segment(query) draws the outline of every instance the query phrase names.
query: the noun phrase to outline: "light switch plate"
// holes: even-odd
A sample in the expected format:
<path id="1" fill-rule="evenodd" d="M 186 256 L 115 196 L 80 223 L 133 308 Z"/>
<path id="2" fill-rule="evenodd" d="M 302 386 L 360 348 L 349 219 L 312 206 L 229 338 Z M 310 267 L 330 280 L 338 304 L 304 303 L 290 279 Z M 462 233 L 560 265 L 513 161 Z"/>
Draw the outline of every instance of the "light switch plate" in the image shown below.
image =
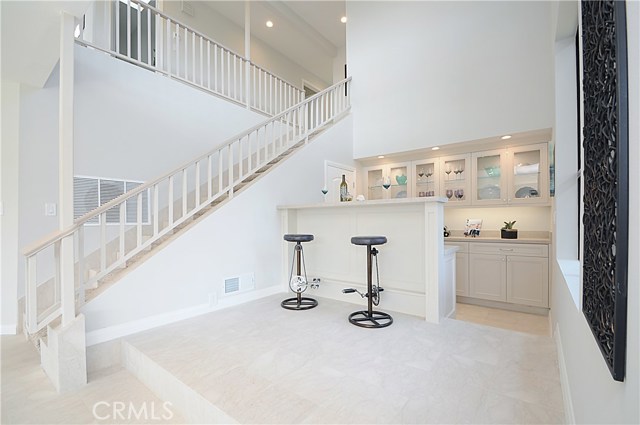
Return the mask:
<path id="1" fill-rule="evenodd" d="M 57 214 L 57 207 L 56 203 L 45 203 L 45 216 L 56 216 Z"/>
<path id="2" fill-rule="evenodd" d="M 0 216 L 3 216 L 4 214 L 4 207 L 3 202 L 0 202 Z"/>

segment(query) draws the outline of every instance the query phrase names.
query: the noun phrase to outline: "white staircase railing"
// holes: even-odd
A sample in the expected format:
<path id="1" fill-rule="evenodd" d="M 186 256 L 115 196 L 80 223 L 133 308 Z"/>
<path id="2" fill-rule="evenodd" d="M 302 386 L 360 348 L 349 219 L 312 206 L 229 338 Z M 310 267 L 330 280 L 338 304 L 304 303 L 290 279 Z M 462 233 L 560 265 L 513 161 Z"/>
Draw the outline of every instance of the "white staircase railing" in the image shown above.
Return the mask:
<path id="1" fill-rule="evenodd" d="M 304 98 L 304 92 L 296 87 L 209 38 L 205 35 L 168 16 L 156 8 L 138 0 L 112 0 L 104 3 L 106 7 L 94 10 L 95 15 L 99 9 L 101 15 L 90 20 L 91 24 L 76 38 L 79 44 L 107 52 L 113 56 L 159 73 L 269 115 L 275 115 L 301 102 Z M 106 22 L 107 34 L 98 29 L 98 22 Z"/>
<path id="2" fill-rule="evenodd" d="M 75 296 L 73 312 L 84 303 L 86 291 L 97 287 L 98 281 L 117 269 L 126 267 L 126 262 L 221 197 L 233 197 L 234 187 L 245 180 L 291 148 L 351 109 L 348 86 L 352 78 L 348 78 L 229 140 L 211 151 L 159 178 L 137 187 L 76 220 L 73 226 L 48 237 L 25 250 L 26 263 L 25 334 L 34 334 L 70 309 L 63 309 L 64 300 L 60 296 L 64 285 L 73 285 Z M 73 281 L 61 281 L 61 271 L 65 264 L 74 264 Z M 73 244 L 73 260 L 65 259 L 60 248 L 63 241 Z"/>

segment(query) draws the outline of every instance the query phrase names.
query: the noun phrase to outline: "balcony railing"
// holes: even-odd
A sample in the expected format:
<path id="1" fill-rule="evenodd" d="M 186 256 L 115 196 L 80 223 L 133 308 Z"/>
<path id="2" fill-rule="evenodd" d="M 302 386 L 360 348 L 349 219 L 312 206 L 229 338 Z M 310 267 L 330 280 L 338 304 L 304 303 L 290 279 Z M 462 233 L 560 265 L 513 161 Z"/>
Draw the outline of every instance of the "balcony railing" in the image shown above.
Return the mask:
<path id="1" fill-rule="evenodd" d="M 77 39 L 79 44 L 107 52 L 113 56 L 219 96 L 268 115 L 275 115 L 301 102 L 305 97 L 303 91 L 208 37 L 146 3 L 138 0 L 114 0 L 107 3 L 108 8 L 103 9 L 100 19 L 93 19 L 94 24 L 80 32 Z M 108 34 L 99 34 L 95 21 L 107 22 L 102 28 L 108 28 Z"/>

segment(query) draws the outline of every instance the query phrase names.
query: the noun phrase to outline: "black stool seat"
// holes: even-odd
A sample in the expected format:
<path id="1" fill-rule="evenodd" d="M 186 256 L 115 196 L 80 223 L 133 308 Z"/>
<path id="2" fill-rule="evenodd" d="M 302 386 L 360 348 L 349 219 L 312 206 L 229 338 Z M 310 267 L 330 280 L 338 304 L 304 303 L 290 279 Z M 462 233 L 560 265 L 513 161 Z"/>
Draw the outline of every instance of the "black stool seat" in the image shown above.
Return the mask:
<path id="1" fill-rule="evenodd" d="M 351 243 L 357 245 L 381 245 L 387 243 L 387 238 L 384 236 L 356 236 L 351 238 Z"/>
<path id="2" fill-rule="evenodd" d="M 284 236 L 284 240 L 290 242 L 307 242 L 312 241 L 314 240 L 314 236 L 310 234 L 285 234 Z"/>

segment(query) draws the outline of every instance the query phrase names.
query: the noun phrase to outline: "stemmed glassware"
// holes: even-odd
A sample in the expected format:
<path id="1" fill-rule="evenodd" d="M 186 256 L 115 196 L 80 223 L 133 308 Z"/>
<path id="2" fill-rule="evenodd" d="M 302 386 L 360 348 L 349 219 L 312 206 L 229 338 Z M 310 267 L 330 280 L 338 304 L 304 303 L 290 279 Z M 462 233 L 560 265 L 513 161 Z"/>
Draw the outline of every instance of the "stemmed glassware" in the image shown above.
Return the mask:
<path id="1" fill-rule="evenodd" d="M 387 177 L 385 177 L 384 176 L 382 185 L 385 189 L 389 189 L 389 188 L 391 185 L 390 179 L 387 175 Z"/>
<path id="2" fill-rule="evenodd" d="M 327 196 L 326 198 L 328 191 L 328 189 L 325 185 L 325 187 L 323 187 L 321 191 L 324 197 L 324 201 L 326 204 Z"/>
<path id="3" fill-rule="evenodd" d="M 456 198 L 461 201 L 464 196 L 464 190 L 462 189 L 456 189 L 454 193 Z"/>
<path id="4" fill-rule="evenodd" d="M 450 199 L 453 197 L 453 190 L 449 189 L 447 189 L 445 193 L 447 198 Z"/>
<path id="5" fill-rule="evenodd" d="M 451 166 L 451 164 L 449 163 L 446 164 L 445 172 L 447 175 L 448 176 L 447 179 L 449 179 L 449 176 L 452 171 Z"/>

